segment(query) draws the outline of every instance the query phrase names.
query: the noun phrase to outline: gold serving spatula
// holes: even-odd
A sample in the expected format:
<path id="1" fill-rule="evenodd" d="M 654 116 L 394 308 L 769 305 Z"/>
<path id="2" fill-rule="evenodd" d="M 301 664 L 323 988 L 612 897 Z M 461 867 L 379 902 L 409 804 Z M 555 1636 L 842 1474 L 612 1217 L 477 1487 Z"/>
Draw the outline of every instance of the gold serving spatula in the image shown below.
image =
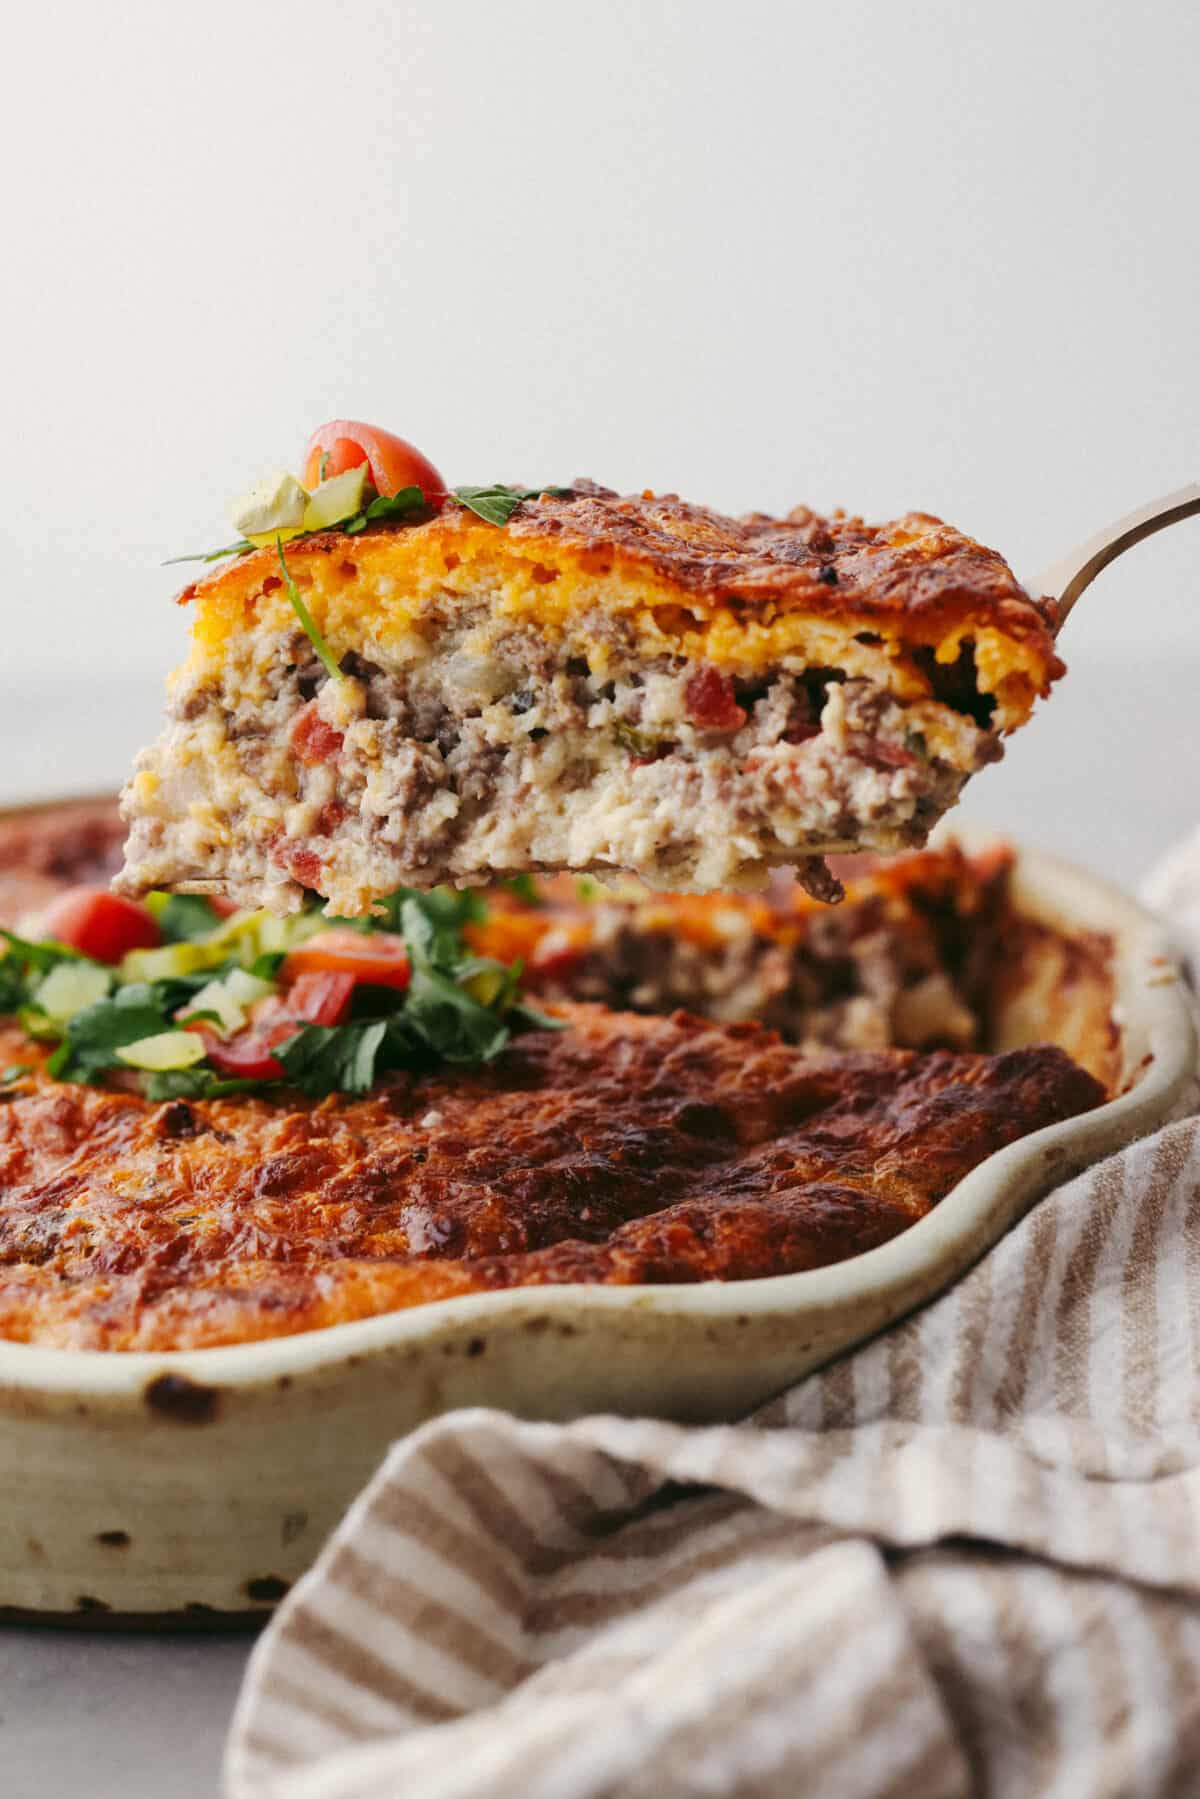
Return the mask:
<path id="1" fill-rule="evenodd" d="M 1193 484 L 1151 502 L 1113 523 L 1054 564 L 1027 586 L 1035 597 L 1049 596 L 1055 603 L 1057 614 L 1056 635 L 1080 595 L 1115 558 L 1145 538 L 1174 523 L 1200 512 L 1200 484 Z"/>

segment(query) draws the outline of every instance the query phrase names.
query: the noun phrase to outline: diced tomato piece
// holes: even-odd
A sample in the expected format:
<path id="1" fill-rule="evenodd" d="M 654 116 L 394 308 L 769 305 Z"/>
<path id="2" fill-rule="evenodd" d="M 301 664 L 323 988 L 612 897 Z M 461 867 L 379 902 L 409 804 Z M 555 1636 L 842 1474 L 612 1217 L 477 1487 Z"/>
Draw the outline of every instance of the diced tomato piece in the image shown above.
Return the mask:
<path id="1" fill-rule="evenodd" d="M 261 1031 L 253 1026 L 224 1041 L 202 1024 L 190 1024 L 184 1027 L 198 1032 L 203 1039 L 208 1059 L 216 1070 L 230 1078 L 243 1079 L 282 1079 L 285 1075 L 284 1066 L 270 1053 L 274 1044 L 283 1041 L 301 1027 L 294 1021 L 278 1024 L 269 1031 Z"/>
<path id="2" fill-rule="evenodd" d="M 855 741 L 853 748 L 869 766 L 878 769 L 914 767 L 920 760 L 912 751 L 878 737 Z"/>
<path id="3" fill-rule="evenodd" d="M 411 974 L 407 949 L 401 936 L 385 932 L 362 933 L 343 927 L 334 927 L 316 935 L 289 953 L 280 974 L 284 982 L 298 982 L 299 978 L 310 973 L 347 974 L 363 984 L 405 990 L 410 982 Z"/>
<path id="4" fill-rule="evenodd" d="M 701 729 L 715 731 L 737 731 L 746 722 L 747 713 L 737 702 L 732 679 L 708 664 L 704 664 L 688 680 L 685 691 L 686 704 L 691 721 Z"/>
<path id="5" fill-rule="evenodd" d="M 316 822 L 316 834 L 320 836 L 332 835 L 349 814 L 346 806 L 337 800 L 331 800 L 322 806 Z"/>
<path id="6" fill-rule="evenodd" d="M 305 1022 L 323 1026 L 341 1025 L 348 1016 L 354 990 L 357 983 L 355 974 L 339 972 L 321 972 L 314 970 L 299 975 L 292 984 L 287 996 L 288 1007 Z"/>
<path id="7" fill-rule="evenodd" d="M 163 941 L 159 926 L 147 908 L 132 900 L 115 895 L 101 887 L 79 886 L 62 893 L 51 903 L 42 919 L 42 935 L 67 945 L 100 962 L 116 965 L 129 950 L 158 947 Z"/>
<path id="8" fill-rule="evenodd" d="M 291 727 L 289 734 L 290 746 L 301 763 L 313 766 L 334 760 L 341 751 L 344 741 L 343 735 L 321 718 L 315 700 L 308 703 L 298 714 Z"/>
<path id="9" fill-rule="evenodd" d="M 389 432 L 360 421 L 340 419 L 325 424 L 312 434 L 304 454 L 302 479 L 310 491 L 321 480 L 321 456 L 326 455 L 325 478 L 367 462 L 371 480 L 379 494 L 387 497 L 408 486 L 420 487 L 431 505 L 439 506 L 446 493 L 445 481 L 436 468 L 413 445 Z"/>
<path id="10" fill-rule="evenodd" d="M 301 886 L 318 892 L 322 871 L 321 859 L 311 847 L 295 839 L 282 838 L 271 849 L 272 859 L 286 870 Z"/>
<path id="11" fill-rule="evenodd" d="M 592 941 L 592 926 L 582 921 L 577 924 L 565 924 L 557 926 L 548 931 L 534 950 L 529 961 L 530 975 L 539 982 L 551 981 L 564 977 L 577 966 Z"/>

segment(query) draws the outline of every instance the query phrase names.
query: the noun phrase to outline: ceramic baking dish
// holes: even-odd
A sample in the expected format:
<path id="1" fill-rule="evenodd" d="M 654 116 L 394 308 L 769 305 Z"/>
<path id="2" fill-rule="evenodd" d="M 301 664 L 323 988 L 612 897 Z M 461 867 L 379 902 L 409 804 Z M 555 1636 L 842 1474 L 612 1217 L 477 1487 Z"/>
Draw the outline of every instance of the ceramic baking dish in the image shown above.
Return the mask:
<path id="1" fill-rule="evenodd" d="M 876 1331 L 950 1283 L 1052 1185 L 1160 1123 L 1181 1095 L 1197 1061 L 1189 1004 L 1159 926 L 1135 904 L 1093 878 L 1047 856 L 1019 856 L 1014 891 L 1018 912 L 1059 930 L 1100 932 L 1112 939 L 1123 1092 L 1104 1107 L 1013 1143 L 977 1167 L 922 1221 L 881 1247 L 827 1269 L 741 1283 L 621 1288 L 559 1287 L 468 1296 L 269 1342 L 170 1354 L 76 1352 L 0 1343 L 0 1607 L 99 1621 L 104 1616 L 250 1614 L 268 1608 L 313 1558 L 326 1534 L 394 1439 L 447 1408 L 482 1403 L 549 1420 L 600 1410 L 704 1421 L 736 1418 L 842 1349 Z M 1036 994 L 1012 995 L 1001 1016 L 999 1047 L 1049 1034 Z"/>

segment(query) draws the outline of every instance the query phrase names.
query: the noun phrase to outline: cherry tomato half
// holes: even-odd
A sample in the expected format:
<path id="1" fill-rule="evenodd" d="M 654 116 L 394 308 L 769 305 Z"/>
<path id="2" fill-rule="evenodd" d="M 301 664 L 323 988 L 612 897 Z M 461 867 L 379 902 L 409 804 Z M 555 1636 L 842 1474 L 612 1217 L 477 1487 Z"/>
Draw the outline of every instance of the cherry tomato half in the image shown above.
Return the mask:
<path id="1" fill-rule="evenodd" d="M 302 479 L 306 487 L 313 490 L 321 478 L 321 458 L 325 455 L 325 479 L 366 462 L 374 485 L 380 495 L 389 496 L 408 486 L 419 486 L 432 503 L 439 504 L 447 489 L 438 470 L 411 444 L 389 432 L 360 421 L 338 419 L 324 425 L 314 432 L 304 452 Z"/>
<path id="2" fill-rule="evenodd" d="M 278 1022 L 265 1031 L 252 1026 L 224 1041 L 202 1023 L 189 1023 L 183 1027 L 197 1032 L 203 1040 L 207 1057 L 217 1071 L 230 1078 L 264 1080 L 285 1078 L 284 1067 L 271 1053 L 273 1046 L 296 1034 L 301 1025 L 296 1021 Z"/>
<path id="3" fill-rule="evenodd" d="M 42 918 L 42 934 L 71 947 L 100 962 L 116 965 L 129 950 L 158 947 L 162 941 L 161 930 L 148 909 L 135 901 L 115 895 L 100 887 L 80 886 L 65 891 L 50 904 Z"/>
<path id="4" fill-rule="evenodd" d="M 357 983 L 355 974 L 340 972 L 321 972 L 313 970 L 299 975 L 292 984 L 287 996 L 288 1008 L 299 1018 L 308 1023 L 324 1026 L 335 1026 L 343 1023 L 349 1013 L 353 992 Z"/>
<path id="5" fill-rule="evenodd" d="M 283 982 L 295 982 L 308 973 L 346 974 L 365 984 L 405 990 L 410 982 L 410 965 L 403 939 L 393 933 L 379 932 L 365 934 L 343 927 L 335 927 L 319 933 L 289 953 L 281 971 Z"/>

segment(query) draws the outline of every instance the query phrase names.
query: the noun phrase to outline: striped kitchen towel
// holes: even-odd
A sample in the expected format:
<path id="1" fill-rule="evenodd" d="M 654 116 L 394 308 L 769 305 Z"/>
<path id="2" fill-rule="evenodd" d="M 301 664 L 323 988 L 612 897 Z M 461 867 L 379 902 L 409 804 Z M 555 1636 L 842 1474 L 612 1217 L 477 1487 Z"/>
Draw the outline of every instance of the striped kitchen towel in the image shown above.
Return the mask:
<path id="1" fill-rule="evenodd" d="M 674 1795 L 849 1796 L 1058 1795 L 1065 1799 L 1200 1792 L 1200 1126 L 1185 1117 L 1056 1191 L 942 1298 L 735 1427 L 694 1429 L 604 1416 L 546 1426 L 479 1409 L 446 1416 L 398 1444 L 255 1648 L 233 1726 L 225 1772 L 230 1799 L 669 1799 Z"/>

